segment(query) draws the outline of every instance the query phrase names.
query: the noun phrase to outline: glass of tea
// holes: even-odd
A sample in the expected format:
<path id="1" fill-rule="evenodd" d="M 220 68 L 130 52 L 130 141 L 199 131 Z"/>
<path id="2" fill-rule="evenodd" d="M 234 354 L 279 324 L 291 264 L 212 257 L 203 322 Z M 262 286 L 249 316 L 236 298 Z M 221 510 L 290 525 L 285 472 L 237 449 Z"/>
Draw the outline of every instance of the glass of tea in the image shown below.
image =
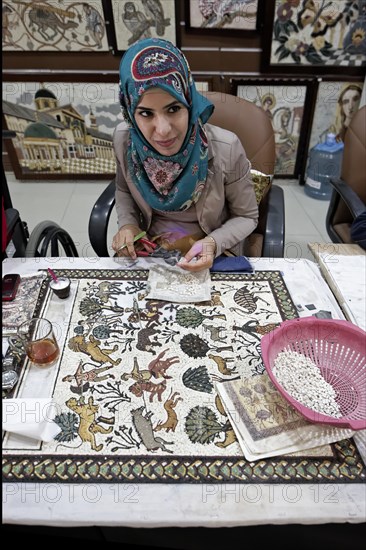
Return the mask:
<path id="1" fill-rule="evenodd" d="M 53 327 L 50 321 L 44 318 L 34 318 L 29 321 L 24 322 L 18 327 L 16 335 L 9 338 L 9 344 L 12 349 L 18 353 L 20 351 L 25 352 L 31 362 L 38 366 L 45 367 L 53 364 L 58 357 L 60 352 L 58 344 L 54 335 Z"/>

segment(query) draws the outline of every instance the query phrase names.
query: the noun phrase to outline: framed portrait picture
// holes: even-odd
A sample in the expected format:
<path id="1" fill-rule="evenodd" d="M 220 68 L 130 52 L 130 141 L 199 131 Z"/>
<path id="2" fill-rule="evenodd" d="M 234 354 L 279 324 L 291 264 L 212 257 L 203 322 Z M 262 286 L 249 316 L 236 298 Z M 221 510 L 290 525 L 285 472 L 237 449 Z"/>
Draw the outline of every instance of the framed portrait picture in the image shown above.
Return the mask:
<path id="1" fill-rule="evenodd" d="M 271 121 L 274 129 L 276 152 L 276 159 L 274 177 L 298 177 L 303 168 L 303 149 L 307 138 L 306 134 L 307 128 L 304 113 L 311 109 L 311 81 L 304 79 L 297 80 L 289 79 L 276 79 L 238 80 L 232 79 L 232 93 L 257 105 L 263 109 Z"/>
<path id="2" fill-rule="evenodd" d="M 135 0 L 131 1 L 119 0 L 108 0 L 110 7 L 113 24 L 111 38 L 114 43 L 114 53 L 119 53 L 128 49 L 130 45 L 139 40 L 146 38 L 160 38 L 168 40 L 178 47 L 177 38 L 176 0 Z"/>
<path id="3" fill-rule="evenodd" d="M 327 73 L 354 75 L 364 75 L 366 64 L 366 0 L 297 0 L 292 1 L 284 0 L 273 0 L 266 3 L 265 26 L 264 31 L 262 72 L 322 74 Z"/>
<path id="4" fill-rule="evenodd" d="M 115 176 L 115 159 L 112 141 L 114 128 L 122 119 L 118 96 L 118 79 L 113 75 L 110 82 L 76 82 L 62 81 L 59 74 L 57 81 L 3 81 L 3 128 L 15 132 L 15 138 L 5 140 L 9 156 L 15 175 L 19 179 L 67 179 L 71 178 L 86 179 L 109 179 Z"/>
<path id="5" fill-rule="evenodd" d="M 236 2 L 204 0 L 185 0 L 186 27 L 187 31 L 192 30 L 197 31 L 197 30 L 222 33 L 228 31 L 231 33 L 234 31 L 239 31 L 241 35 L 245 32 L 258 32 L 262 25 L 262 16 L 264 0 L 236 0 Z"/>
<path id="6" fill-rule="evenodd" d="M 326 134 L 331 133 L 335 133 L 337 141 L 343 141 L 352 117 L 359 108 L 364 82 L 355 80 L 340 81 L 330 80 L 323 80 L 318 82 L 315 107 L 310 136 L 309 149 L 326 140 Z"/>
<path id="7" fill-rule="evenodd" d="M 4 1 L 2 5 L 3 28 L 2 39 L 3 51 L 20 51 L 35 52 L 39 51 L 72 52 L 103 52 L 108 51 L 109 47 L 106 30 L 106 23 L 102 0 L 90 0 L 86 2 L 67 0 L 60 2 L 56 0 L 27 0 L 22 2 Z"/>

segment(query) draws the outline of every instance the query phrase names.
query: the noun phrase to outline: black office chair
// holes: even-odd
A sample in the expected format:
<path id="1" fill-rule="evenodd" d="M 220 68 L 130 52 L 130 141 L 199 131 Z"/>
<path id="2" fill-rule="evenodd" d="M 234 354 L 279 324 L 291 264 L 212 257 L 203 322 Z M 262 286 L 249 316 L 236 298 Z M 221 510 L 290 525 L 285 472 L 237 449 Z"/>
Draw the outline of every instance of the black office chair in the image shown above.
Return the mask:
<path id="1" fill-rule="evenodd" d="M 366 208 L 366 106 L 362 106 L 354 115 L 347 130 L 345 138 L 340 178 L 330 180 L 333 189 L 326 217 L 326 228 L 329 236 L 334 243 L 340 243 L 351 244 L 354 242 L 351 237 L 351 226 L 355 218 L 359 216 Z"/>
<path id="2" fill-rule="evenodd" d="M 273 128 L 269 119 L 263 110 L 252 103 L 236 96 L 215 92 L 207 92 L 206 96 L 215 106 L 215 110 L 209 121 L 211 123 L 234 132 L 240 139 L 253 168 L 265 174 L 273 175 L 275 163 L 275 144 Z M 284 200 L 282 188 L 271 183 L 267 192 L 259 204 L 259 219 L 257 227 L 254 231 L 246 240 L 244 250 L 245 255 L 253 257 L 283 257 L 285 224 L 284 219 Z M 112 180 L 97 200 L 92 210 L 89 221 L 89 240 L 94 250 L 99 257 L 109 256 L 107 241 L 108 224 L 115 201 L 115 180 Z"/>

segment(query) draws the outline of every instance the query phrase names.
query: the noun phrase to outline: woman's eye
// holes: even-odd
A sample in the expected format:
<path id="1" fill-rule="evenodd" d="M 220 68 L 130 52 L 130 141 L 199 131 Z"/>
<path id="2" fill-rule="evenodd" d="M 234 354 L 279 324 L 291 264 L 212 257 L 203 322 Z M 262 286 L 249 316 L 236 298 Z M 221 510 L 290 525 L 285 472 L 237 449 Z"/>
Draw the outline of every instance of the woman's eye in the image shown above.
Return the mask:
<path id="1" fill-rule="evenodd" d="M 171 113 L 175 113 L 179 111 L 180 111 L 181 107 L 179 105 L 175 105 L 171 107 L 170 108 L 168 112 Z"/>
<path id="2" fill-rule="evenodd" d="M 138 114 L 145 118 L 151 116 L 153 112 L 145 110 L 143 111 L 139 111 Z"/>

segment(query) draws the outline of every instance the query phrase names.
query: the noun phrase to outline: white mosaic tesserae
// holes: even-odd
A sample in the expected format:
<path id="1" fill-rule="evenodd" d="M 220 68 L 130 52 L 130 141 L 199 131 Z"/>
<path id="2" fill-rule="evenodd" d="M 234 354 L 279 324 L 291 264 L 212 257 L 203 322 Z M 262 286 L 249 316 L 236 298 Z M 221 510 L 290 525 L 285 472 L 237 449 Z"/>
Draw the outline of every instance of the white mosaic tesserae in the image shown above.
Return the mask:
<path id="1" fill-rule="evenodd" d="M 286 350 L 279 353 L 274 362 L 273 373 L 276 378 L 289 395 L 308 408 L 325 415 L 337 418 L 343 417 L 336 401 L 336 393 L 333 387 L 325 380 L 316 364 L 310 359 L 304 355 L 291 350 Z"/>

